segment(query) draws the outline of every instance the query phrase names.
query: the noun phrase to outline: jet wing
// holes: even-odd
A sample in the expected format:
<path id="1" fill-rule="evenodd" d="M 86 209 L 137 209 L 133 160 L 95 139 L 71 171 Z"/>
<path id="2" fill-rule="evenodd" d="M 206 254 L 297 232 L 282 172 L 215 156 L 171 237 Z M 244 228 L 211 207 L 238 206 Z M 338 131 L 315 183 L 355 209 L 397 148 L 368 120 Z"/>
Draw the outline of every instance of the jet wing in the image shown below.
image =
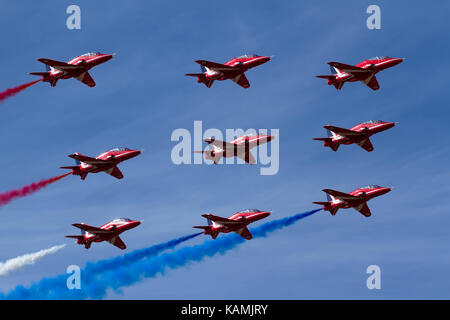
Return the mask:
<path id="1" fill-rule="evenodd" d="M 117 247 L 123 250 L 126 249 L 126 245 L 125 244 L 119 236 L 113 238 L 109 240 L 108 241 L 108 242 Z"/>
<path id="2" fill-rule="evenodd" d="M 76 224 L 72 224 L 73 226 L 85 231 L 91 234 L 98 235 L 112 234 L 112 231 L 106 230 L 88 225 L 75 223 Z"/>
<path id="3" fill-rule="evenodd" d="M 104 164 L 108 164 L 112 163 L 112 162 L 105 160 L 98 159 L 78 154 L 73 154 L 68 156 L 76 160 L 92 165 Z"/>
<path id="4" fill-rule="evenodd" d="M 363 202 L 363 203 L 357 206 L 353 207 L 356 210 L 366 217 L 370 217 L 371 216 L 371 212 L 368 206 L 367 207 L 367 203 Z"/>
<path id="5" fill-rule="evenodd" d="M 93 79 L 88 72 L 85 72 L 83 73 L 77 77 L 75 78 L 90 87 L 95 87 L 96 85 L 95 81 Z"/>
<path id="6" fill-rule="evenodd" d="M 365 139 L 365 140 L 360 141 L 362 142 L 357 143 L 357 145 L 369 152 L 373 151 L 374 149 L 374 148 L 370 140 L 369 139 Z"/>
<path id="7" fill-rule="evenodd" d="M 238 226 L 242 224 L 242 222 L 225 218 L 209 214 L 204 214 L 203 217 L 208 219 L 221 225 L 229 227 L 234 227 Z"/>
<path id="8" fill-rule="evenodd" d="M 346 137 L 359 137 L 363 135 L 362 133 L 355 131 L 347 129 L 329 125 L 327 125 L 323 127 L 341 136 Z"/>
<path id="9" fill-rule="evenodd" d="M 238 153 L 237 156 L 241 159 L 250 164 L 256 164 L 256 161 L 251 152 L 246 152 L 242 153 Z"/>
<path id="10" fill-rule="evenodd" d="M 124 177 L 122 173 L 118 167 L 116 166 L 112 168 L 104 171 L 106 173 L 118 179 L 122 179 Z"/>
<path id="11" fill-rule="evenodd" d="M 356 203 L 360 203 L 361 201 L 361 199 L 360 198 L 349 194 L 334 190 L 330 189 L 323 189 L 324 192 L 342 201 L 347 203 L 351 206 L 356 205 Z"/>
<path id="12" fill-rule="evenodd" d="M 194 62 L 196 62 L 201 65 L 210 69 L 217 72 L 222 73 L 239 70 L 239 68 L 232 67 L 227 65 L 217 63 L 204 60 L 198 60 Z"/>
<path id="13" fill-rule="evenodd" d="M 346 64 L 337 62 L 328 62 L 329 65 L 338 69 L 346 73 L 354 75 L 357 75 L 365 73 L 370 74 L 371 72 L 369 70 Z"/>
<path id="14" fill-rule="evenodd" d="M 366 79 L 367 80 L 361 81 L 365 84 L 370 88 L 375 91 L 379 89 L 380 87 L 378 82 L 374 74 L 371 76 Z"/>
<path id="15" fill-rule="evenodd" d="M 244 227 L 236 231 L 235 232 L 244 238 L 248 240 L 251 240 L 252 239 L 252 235 L 248 229 L 247 227 Z"/>
<path id="16" fill-rule="evenodd" d="M 42 59 L 38 59 L 38 61 L 54 68 L 61 71 L 71 71 L 79 69 L 82 69 L 83 67 L 75 65 L 70 64 L 63 62 L 55 60 L 40 58 Z"/>
<path id="17" fill-rule="evenodd" d="M 358 197 L 338 191 L 329 189 L 324 189 L 323 191 L 342 201 L 346 203 L 362 214 L 367 217 L 371 216 L 371 212 L 366 203 L 366 202 L 363 201 Z"/>
<path id="18" fill-rule="evenodd" d="M 242 87 L 246 89 L 250 87 L 250 84 L 244 73 L 241 74 L 231 80 L 233 81 Z"/>

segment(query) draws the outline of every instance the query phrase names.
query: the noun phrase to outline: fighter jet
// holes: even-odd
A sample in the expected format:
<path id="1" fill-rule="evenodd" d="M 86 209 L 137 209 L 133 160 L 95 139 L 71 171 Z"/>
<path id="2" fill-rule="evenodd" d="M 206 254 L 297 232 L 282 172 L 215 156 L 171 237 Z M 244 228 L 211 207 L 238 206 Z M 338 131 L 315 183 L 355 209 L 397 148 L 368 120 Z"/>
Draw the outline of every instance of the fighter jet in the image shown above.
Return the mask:
<path id="1" fill-rule="evenodd" d="M 135 157 L 142 153 L 140 152 L 142 151 L 125 148 L 115 148 L 101 154 L 95 158 L 93 158 L 76 153 L 68 156 L 76 160 L 76 166 L 64 166 L 59 168 L 66 169 L 71 169 L 73 175 L 79 175 L 83 181 L 89 173 L 104 172 L 118 179 L 122 179 L 123 175 L 117 166 L 121 162 Z"/>
<path id="2" fill-rule="evenodd" d="M 244 238 L 248 240 L 252 239 L 252 235 L 248 229 L 247 225 L 254 222 L 265 218 L 270 215 L 270 212 L 260 210 L 256 209 L 248 209 L 246 210 L 240 211 L 234 214 L 228 218 L 221 217 L 210 214 L 203 214 L 202 216 L 207 219 L 208 225 L 206 226 L 194 226 L 193 228 L 203 229 L 205 234 L 209 235 L 215 240 L 220 232 L 224 233 L 235 232 Z"/>
<path id="3" fill-rule="evenodd" d="M 378 185 L 371 185 L 366 187 L 358 188 L 348 194 L 339 191 L 328 189 L 321 190 L 327 194 L 327 202 L 312 202 L 315 204 L 323 205 L 323 210 L 328 211 L 334 216 L 340 207 L 344 209 L 352 207 L 366 217 L 371 217 L 371 212 L 366 202 L 373 198 L 380 196 L 387 193 L 391 191 L 391 188 L 376 186 Z"/>
<path id="4" fill-rule="evenodd" d="M 379 120 L 375 121 L 371 120 L 359 124 L 349 129 L 342 128 L 329 125 L 323 127 L 327 129 L 328 137 L 326 138 L 313 138 L 313 140 L 323 141 L 325 147 L 330 147 L 333 151 L 337 151 L 340 145 L 356 144 L 370 153 L 374 148 L 369 138 L 373 135 L 391 128 L 395 126 L 396 123 L 392 122 L 386 122 Z"/>
<path id="5" fill-rule="evenodd" d="M 88 71 L 92 68 L 109 60 L 114 56 L 112 54 L 92 53 L 86 53 L 67 62 L 64 62 L 48 59 L 41 58 L 37 61 L 44 63 L 46 66 L 47 72 L 33 72 L 29 74 L 33 75 L 42 76 L 42 82 L 49 82 L 52 87 L 55 87 L 59 79 L 64 79 L 75 78 L 90 87 L 95 87 L 96 83 L 90 75 Z"/>
<path id="6" fill-rule="evenodd" d="M 392 67 L 402 62 L 405 59 L 399 58 L 392 58 L 385 56 L 377 57 L 365 60 L 354 66 L 337 62 L 327 62 L 329 63 L 332 75 L 320 75 L 315 77 L 329 80 L 328 81 L 328 85 L 334 85 L 337 90 L 341 89 L 345 82 L 351 82 L 360 81 L 373 90 L 379 90 L 379 85 L 375 75 L 380 71 Z"/>
<path id="7" fill-rule="evenodd" d="M 261 56 L 254 54 L 249 55 L 245 54 L 222 64 L 203 60 L 194 61 L 201 65 L 201 73 L 190 73 L 185 75 L 188 76 L 197 77 L 197 82 L 205 84 L 206 87 L 210 88 L 215 80 L 223 80 L 230 79 L 242 87 L 246 89 L 250 87 L 250 83 L 246 77 L 245 72 L 252 68 L 263 64 L 271 60 L 271 57 L 267 56 Z"/>
<path id="8" fill-rule="evenodd" d="M 131 229 L 136 227 L 141 224 L 141 221 L 137 221 L 126 218 L 120 218 L 109 222 L 99 228 L 87 225 L 83 223 L 79 224 L 78 222 L 72 225 L 82 230 L 80 235 L 70 235 L 64 237 L 77 239 L 77 244 L 84 245 L 86 249 L 89 249 L 93 241 L 94 242 L 99 242 L 106 241 L 119 248 L 123 250 L 126 249 L 126 245 L 119 236 L 123 232 Z"/>
<path id="9" fill-rule="evenodd" d="M 212 150 L 194 151 L 194 153 L 200 153 L 204 154 L 206 159 L 211 160 L 217 165 L 221 159 L 223 157 L 227 158 L 236 156 L 240 158 L 250 164 L 255 164 L 256 160 L 251 153 L 250 150 L 255 147 L 269 142 L 275 138 L 275 136 L 269 135 L 258 135 L 254 136 L 242 136 L 235 139 L 229 142 L 218 140 L 214 138 L 209 138 L 202 140 L 212 146 Z"/>

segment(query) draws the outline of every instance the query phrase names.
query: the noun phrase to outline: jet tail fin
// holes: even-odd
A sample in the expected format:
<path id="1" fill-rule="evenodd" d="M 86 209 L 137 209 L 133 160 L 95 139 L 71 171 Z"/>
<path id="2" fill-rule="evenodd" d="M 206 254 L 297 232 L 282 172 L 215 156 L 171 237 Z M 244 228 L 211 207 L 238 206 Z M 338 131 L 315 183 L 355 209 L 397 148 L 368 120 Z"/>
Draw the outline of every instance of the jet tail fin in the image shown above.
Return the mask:
<path id="1" fill-rule="evenodd" d="M 210 219 L 206 218 L 205 218 L 207 221 L 207 226 L 193 226 L 193 228 L 203 229 L 206 230 L 211 229 L 211 227 L 213 224 L 213 223 Z"/>
<path id="2" fill-rule="evenodd" d="M 52 79 L 50 75 L 50 73 L 52 69 L 50 66 L 42 61 L 38 60 L 39 61 L 44 63 L 45 65 L 46 72 L 32 72 L 28 74 L 32 75 L 41 76 L 43 82 L 49 82 L 53 88 L 56 84 L 58 79 Z"/>
<path id="3" fill-rule="evenodd" d="M 216 239 L 219 233 L 220 232 L 214 231 L 213 231 L 212 227 L 213 223 L 210 219 L 206 218 L 207 222 L 207 226 L 193 226 L 193 228 L 202 229 L 204 230 L 204 234 L 210 235 L 213 238 L 211 239 Z"/>
<path id="4" fill-rule="evenodd" d="M 323 206 L 323 210 L 326 211 L 330 212 L 331 215 L 335 215 L 337 212 L 339 208 L 331 205 L 331 204 L 334 199 L 334 197 L 333 197 L 327 193 L 326 195 L 327 199 L 327 201 L 322 201 L 312 202 L 315 204 L 321 205 Z"/>

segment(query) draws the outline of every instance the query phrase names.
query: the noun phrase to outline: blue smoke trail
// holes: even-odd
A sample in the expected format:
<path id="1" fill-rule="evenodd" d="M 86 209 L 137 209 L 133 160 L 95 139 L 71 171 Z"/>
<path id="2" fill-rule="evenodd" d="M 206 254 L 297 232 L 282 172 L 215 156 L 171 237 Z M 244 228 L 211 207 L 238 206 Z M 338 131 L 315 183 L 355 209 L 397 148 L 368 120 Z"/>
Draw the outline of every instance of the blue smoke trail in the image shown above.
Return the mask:
<path id="1" fill-rule="evenodd" d="M 143 258 L 159 254 L 163 251 L 173 248 L 179 244 L 198 236 L 203 233 L 201 232 L 171 240 L 167 242 L 151 246 L 151 247 L 136 250 L 130 253 L 120 256 L 95 262 L 88 262 L 83 270 L 87 274 L 93 273 L 104 272 L 113 268 L 118 265 L 124 266 L 134 262 Z"/>
<path id="2" fill-rule="evenodd" d="M 192 262 L 198 262 L 207 257 L 211 257 L 217 254 L 222 254 L 247 241 L 238 235 L 233 234 L 213 240 L 207 240 L 203 243 L 195 246 L 181 248 L 172 252 L 147 256 L 143 254 L 134 256 L 134 252 L 129 254 L 131 258 L 136 258 L 131 262 L 125 259 L 118 258 L 102 261 L 103 265 L 111 267 L 110 271 L 99 268 L 94 263 L 84 268 L 91 271 L 88 275 L 82 269 L 81 276 L 83 280 L 81 290 L 68 290 L 66 285 L 67 275 L 62 275 L 52 278 L 45 278 L 27 288 L 19 286 L 0 298 L 7 299 L 84 299 L 88 298 L 101 299 L 107 294 L 108 289 L 118 290 L 123 287 L 129 286 L 146 278 L 152 278 L 159 274 L 164 275 L 167 269 L 176 269 L 184 266 Z M 321 210 L 318 209 L 266 223 L 252 230 L 254 238 L 266 237 L 269 233 L 288 226 Z M 84 279 L 87 275 L 89 280 Z"/>
<path id="3" fill-rule="evenodd" d="M 88 262 L 83 270 L 81 276 L 84 281 L 88 282 L 95 280 L 95 276 L 101 273 L 110 271 L 112 269 L 117 265 L 125 266 L 145 257 L 157 255 L 166 250 L 172 249 L 179 244 L 202 234 L 202 232 L 181 237 L 159 244 L 148 247 L 149 248 L 139 249 L 125 255 L 99 261 L 92 263 Z M 45 278 L 38 282 L 39 286 L 31 285 L 30 290 L 26 289 L 22 286 L 17 287 L 7 295 L 0 294 L 0 299 L 45 299 L 36 297 L 39 296 L 43 297 L 48 296 L 48 299 L 63 299 L 58 295 L 53 295 L 56 288 L 61 287 L 67 279 L 68 275 L 64 274 L 53 278 Z M 31 290 L 36 290 L 35 292 L 31 292 Z M 17 298 L 13 296 L 17 294 Z M 76 297 L 68 297 L 74 299 Z M 68 290 L 66 285 L 66 290 Z"/>

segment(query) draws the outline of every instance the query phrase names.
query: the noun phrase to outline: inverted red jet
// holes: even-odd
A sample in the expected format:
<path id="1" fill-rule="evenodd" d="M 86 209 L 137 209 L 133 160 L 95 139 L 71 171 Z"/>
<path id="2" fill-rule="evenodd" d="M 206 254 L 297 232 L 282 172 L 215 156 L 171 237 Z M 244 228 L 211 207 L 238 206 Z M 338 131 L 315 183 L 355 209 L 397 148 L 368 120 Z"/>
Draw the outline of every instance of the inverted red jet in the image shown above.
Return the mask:
<path id="1" fill-rule="evenodd" d="M 265 218 L 270 215 L 270 212 L 260 210 L 256 209 L 249 209 L 247 210 L 241 211 L 234 214 L 228 218 L 221 217 L 210 214 L 205 214 L 201 216 L 207 219 L 208 226 L 194 226 L 193 228 L 203 229 L 205 234 L 209 235 L 215 240 L 220 232 L 224 233 L 235 232 L 244 238 L 248 240 L 252 239 L 252 235 L 246 226 L 251 223 Z"/>
<path id="2" fill-rule="evenodd" d="M 142 153 L 140 152 L 142 151 L 125 148 L 114 148 L 94 158 L 82 155 L 79 152 L 68 156 L 76 160 L 76 166 L 64 166 L 59 168 L 66 169 L 71 169 L 73 175 L 79 175 L 83 181 L 89 173 L 104 172 L 118 179 L 122 179 L 123 175 L 117 166 L 121 162 L 135 157 Z"/>
<path id="3" fill-rule="evenodd" d="M 325 147 L 329 147 L 336 152 L 341 144 L 347 145 L 352 144 L 356 144 L 370 153 L 374 148 L 369 138 L 373 135 L 391 128 L 395 126 L 396 123 L 392 122 L 384 122 L 380 120 L 375 121 L 371 120 L 359 124 L 349 129 L 342 128 L 329 125 L 323 127 L 327 129 L 328 137 L 326 138 L 314 138 L 313 140 L 323 141 Z"/>
<path id="4" fill-rule="evenodd" d="M 123 232 L 131 229 L 136 227 L 141 224 L 141 221 L 137 221 L 126 218 L 120 218 L 109 222 L 99 228 L 87 225 L 83 223 L 80 224 L 76 223 L 72 225 L 82 230 L 81 235 L 70 235 L 65 237 L 77 239 L 77 244 L 84 245 L 86 249 L 89 249 L 93 241 L 94 242 L 99 242 L 106 241 L 119 248 L 123 250 L 126 249 L 126 245 L 119 236 Z"/>
<path id="5" fill-rule="evenodd" d="M 349 208 L 353 208 L 359 212 L 366 217 L 371 217 L 371 212 L 366 202 L 373 198 L 383 195 L 391 191 L 390 188 L 373 185 L 369 186 L 356 189 L 348 194 L 339 191 L 328 189 L 322 189 L 327 195 L 327 202 L 312 202 L 315 204 L 323 205 L 323 210 L 329 211 L 334 216 L 340 207 L 344 209 Z"/>
<path id="6" fill-rule="evenodd" d="M 33 75 L 42 76 L 42 82 L 49 82 L 52 87 L 55 87 L 58 80 L 63 79 L 75 78 L 90 87 L 95 87 L 96 83 L 95 82 L 88 72 L 91 68 L 110 60 L 113 56 L 112 54 L 92 53 L 86 53 L 67 62 L 64 62 L 48 59 L 39 58 L 38 61 L 44 63 L 46 66 L 47 72 L 34 72 L 29 74 Z"/>
<path id="7" fill-rule="evenodd" d="M 237 156 L 238 157 L 250 164 L 255 164 L 256 160 L 251 153 L 250 150 L 255 147 L 269 142 L 275 138 L 275 136 L 269 135 L 257 135 L 255 136 L 242 136 L 235 139 L 229 142 L 227 142 L 213 138 L 214 137 L 205 139 L 203 140 L 211 146 L 212 146 L 212 150 L 194 151 L 194 153 L 200 153 L 204 154 L 206 159 L 214 161 L 214 164 L 218 164 L 222 157 L 228 158 Z"/>
<path id="8" fill-rule="evenodd" d="M 380 71 L 392 67 L 402 62 L 403 58 L 377 57 L 365 60 L 354 66 L 349 65 L 337 62 L 328 62 L 332 73 L 332 75 L 321 75 L 316 77 L 320 78 L 327 79 L 329 85 L 334 85 L 336 89 L 340 90 L 345 82 L 353 82 L 360 81 L 373 90 L 379 90 L 379 85 L 375 75 Z"/>
<path id="9" fill-rule="evenodd" d="M 210 88 L 215 80 L 225 80 L 230 79 L 239 85 L 244 88 L 249 88 L 250 84 L 244 73 L 251 68 L 261 65 L 271 60 L 271 57 L 267 56 L 259 56 L 255 54 L 247 55 L 247 54 L 233 59 L 223 64 L 202 60 L 194 61 L 201 65 L 201 69 L 202 73 L 190 73 L 185 76 L 190 76 L 197 77 L 197 82 L 205 84 L 206 87 Z"/>

